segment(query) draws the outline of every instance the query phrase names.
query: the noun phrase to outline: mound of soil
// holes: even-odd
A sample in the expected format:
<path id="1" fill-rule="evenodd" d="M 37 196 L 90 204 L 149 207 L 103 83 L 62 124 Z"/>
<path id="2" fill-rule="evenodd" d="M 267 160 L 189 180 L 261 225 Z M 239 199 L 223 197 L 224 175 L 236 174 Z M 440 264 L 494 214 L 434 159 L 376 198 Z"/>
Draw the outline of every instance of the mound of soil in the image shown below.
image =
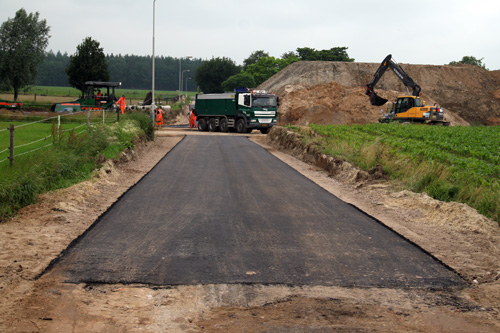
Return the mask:
<path id="1" fill-rule="evenodd" d="M 381 107 L 372 106 L 364 92 L 365 85 L 370 81 L 378 67 L 378 63 L 324 62 L 319 61 L 313 62 L 304 61 L 293 63 L 259 86 L 259 89 L 274 90 L 281 99 L 280 111 L 282 124 L 307 124 L 311 122 L 322 123 L 346 124 L 376 122 L 380 115 Z M 452 66 L 417 65 L 403 64 L 403 68 L 422 88 L 424 100 L 430 105 L 438 104 L 444 108 L 447 119 L 454 125 L 480 124 L 489 125 L 500 125 L 500 71 L 489 72 L 477 66 L 464 65 Z M 379 96 L 392 100 L 407 91 L 400 80 L 388 71 L 379 82 L 375 90 Z"/>

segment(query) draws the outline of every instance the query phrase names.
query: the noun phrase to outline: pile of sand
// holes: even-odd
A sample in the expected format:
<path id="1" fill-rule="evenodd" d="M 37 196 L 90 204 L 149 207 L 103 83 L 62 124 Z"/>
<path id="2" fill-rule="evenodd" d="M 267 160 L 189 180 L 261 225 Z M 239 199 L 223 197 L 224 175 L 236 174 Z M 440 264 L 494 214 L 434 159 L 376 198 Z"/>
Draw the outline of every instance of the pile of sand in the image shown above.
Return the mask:
<path id="1" fill-rule="evenodd" d="M 364 87 L 371 79 L 378 67 L 379 63 L 320 62 L 310 62 L 305 61 L 293 63 L 259 86 L 259 89 L 274 90 L 280 98 L 280 120 L 282 124 L 307 124 L 311 122 L 342 124 L 376 122 L 380 115 L 381 108 L 385 111 L 385 107 L 375 107 L 370 104 L 368 98 L 364 93 Z M 481 124 L 490 125 L 500 124 L 500 71 L 489 72 L 477 66 L 462 65 L 458 66 L 411 65 L 402 64 L 406 72 L 421 86 L 424 100 L 430 105 L 437 104 L 444 108 L 446 117 L 453 125 Z M 406 92 L 404 85 L 393 73 L 387 71 L 375 88 L 378 95 L 391 100 Z"/>

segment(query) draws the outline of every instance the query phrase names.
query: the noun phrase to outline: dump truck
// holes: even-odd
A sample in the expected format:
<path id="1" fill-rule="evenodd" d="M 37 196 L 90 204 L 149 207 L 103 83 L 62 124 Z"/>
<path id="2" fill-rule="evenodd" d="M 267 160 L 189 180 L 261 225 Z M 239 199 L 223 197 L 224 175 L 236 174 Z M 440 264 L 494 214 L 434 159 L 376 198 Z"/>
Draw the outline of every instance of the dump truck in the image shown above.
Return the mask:
<path id="1" fill-rule="evenodd" d="M 378 121 L 384 123 L 395 121 L 407 123 L 412 122 L 448 126 L 449 122 L 444 121 L 444 116 L 443 109 L 437 105 L 431 106 L 427 106 L 421 98 L 421 88 L 404 70 L 389 54 L 383 61 L 375 73 L 372 79 L 366 86 L 366 93 L 369 97 L 371 104 L 377 106 L 383 106 L 388 100 L 377 95 L 374 90 L 375 86 L 384 74 L 386 70 L 390 68 L 394 73 L 403 83 L 407 90 L 407 95 L 398 96 L 395 102 L 388 104 L 387 111 Z M 410 93 L 409 88 L 413 91 Z"/>
<path id="2" fill-rule="evenodd" d="M 208 131 L 212 132 L 219 131 L 223 132 L 234 131 L 238 133 L 248 133 L 255 129 L 260 130 L 262 134 L 267 134 L 273 126 L 277 125 L 278 101 L 276 95 L 271 92 L 260 90 L 240 89 L 230 93 L 210 94 L 196 94 L 195 107 L 194 111 L 197 118 L 198 126 L 198 131 Z"/>

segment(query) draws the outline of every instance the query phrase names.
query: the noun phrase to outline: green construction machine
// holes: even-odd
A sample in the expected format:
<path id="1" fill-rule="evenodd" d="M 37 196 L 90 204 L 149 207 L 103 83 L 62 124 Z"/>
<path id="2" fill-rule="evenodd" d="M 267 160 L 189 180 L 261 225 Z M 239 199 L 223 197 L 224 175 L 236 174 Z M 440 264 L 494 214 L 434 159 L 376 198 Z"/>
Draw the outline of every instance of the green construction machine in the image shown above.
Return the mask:
<path id="1" fill-rule="evenodd" d="M 120 87 L 122 82 L 110 82 L 88 81 L 85 84 L 84 93 L 83 97 L 70 102 L 57 103 L 52 105 L 52 111 L 57 112 L 74 112 L 91 110 L 89 111 L 114 110 L 116 101 L 118 100 L 115 93 L 115 88 Z"/>
<path id="2" fill-rule="evenodd" d="M 0 108 L 5 108 L 9 110 L 20 110 L 22 107 L 23 103 L 21 102 L 16 102 L 0 99 Z"/>

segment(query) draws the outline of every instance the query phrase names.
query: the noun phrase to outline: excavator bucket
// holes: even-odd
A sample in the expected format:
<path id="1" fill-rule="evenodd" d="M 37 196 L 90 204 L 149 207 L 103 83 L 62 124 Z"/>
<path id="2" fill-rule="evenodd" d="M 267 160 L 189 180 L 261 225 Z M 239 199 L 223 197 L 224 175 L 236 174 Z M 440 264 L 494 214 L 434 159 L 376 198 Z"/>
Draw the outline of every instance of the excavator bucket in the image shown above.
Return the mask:
<path id="1" fill-rule="evenodd" d="M 377 106 L 381 106 L 385 104 L 388 100 L 379 96 L 373 91 L 372 91 L 369 96 L 370 101 L 372 105 Z"/>

